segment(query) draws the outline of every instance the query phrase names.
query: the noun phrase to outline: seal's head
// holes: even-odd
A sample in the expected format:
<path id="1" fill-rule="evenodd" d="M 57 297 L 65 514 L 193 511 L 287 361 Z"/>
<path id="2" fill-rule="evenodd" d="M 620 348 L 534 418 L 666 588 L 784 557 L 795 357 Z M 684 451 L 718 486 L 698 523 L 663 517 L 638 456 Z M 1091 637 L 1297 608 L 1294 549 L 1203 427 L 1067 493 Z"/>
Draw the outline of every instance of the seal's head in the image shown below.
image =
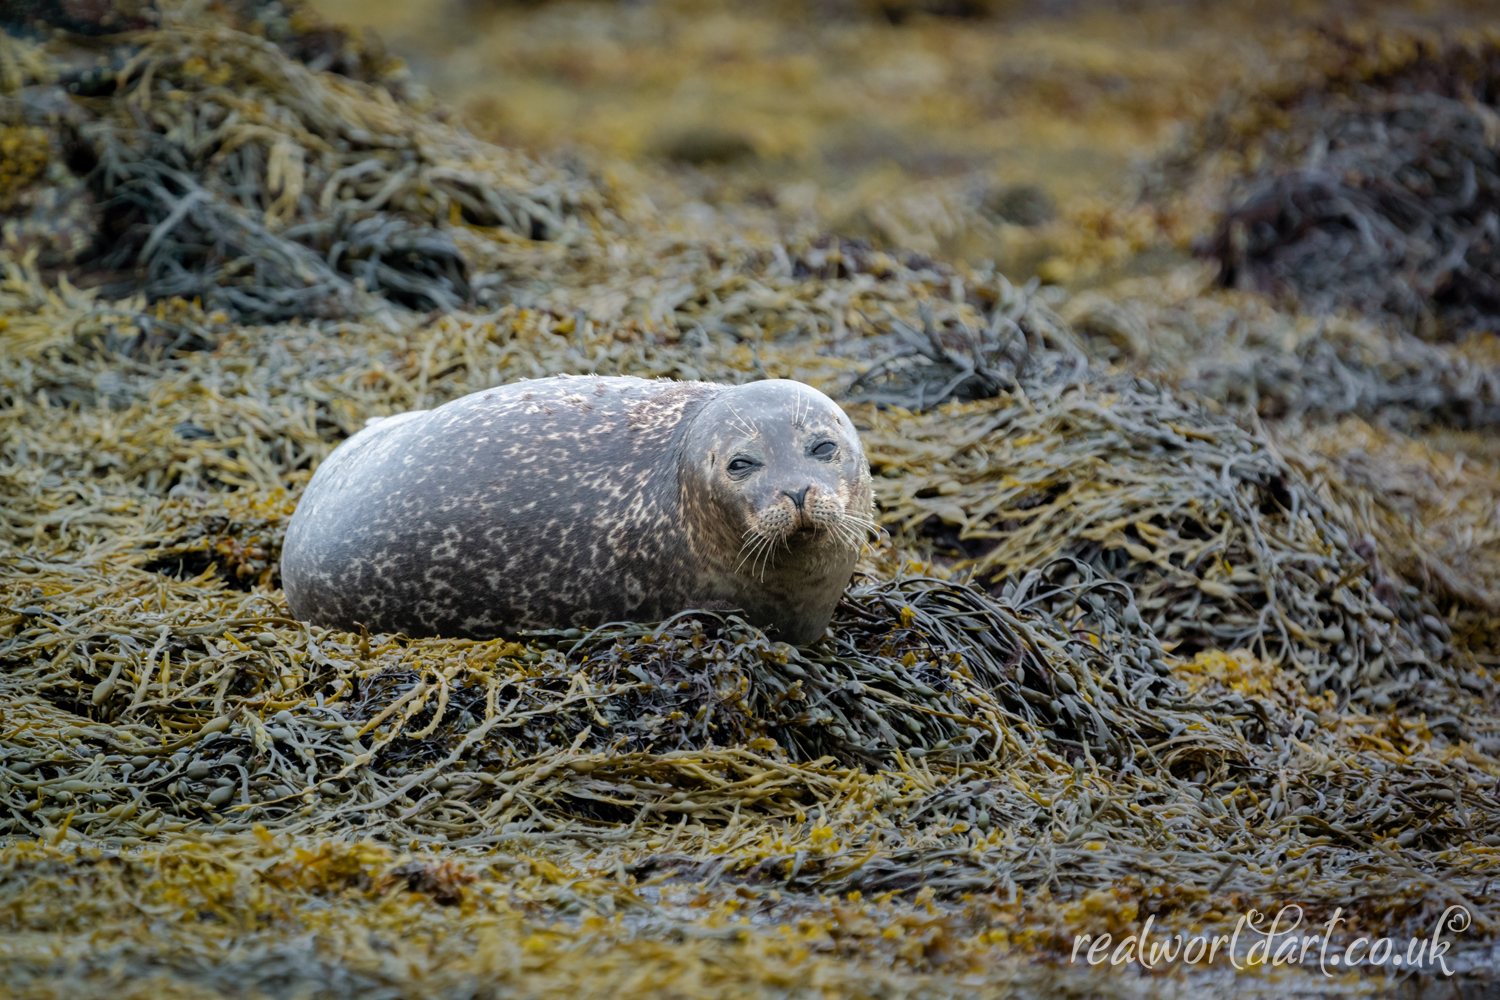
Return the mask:
<path id="1" fill-rule="evenodd" d="M 757 602 L 805 591 L 810 579 L 826 579 L 830 591 L 829 610 L 845 586 L 873 520 L 870 472 L 857 432 L 847 416 L 831 399 L 809 386 L 789 380 L 766 380 L 726 389 L 708 401 L 694 417 L 681 454 L 685 496 L 692 497 L 693 533 L 714 539 L 705 550 L 735 553 L 727 569 L 736 601 L 753 612 Z M 785 625 L 782 630 L 790 635 L 797 630 Z"/>

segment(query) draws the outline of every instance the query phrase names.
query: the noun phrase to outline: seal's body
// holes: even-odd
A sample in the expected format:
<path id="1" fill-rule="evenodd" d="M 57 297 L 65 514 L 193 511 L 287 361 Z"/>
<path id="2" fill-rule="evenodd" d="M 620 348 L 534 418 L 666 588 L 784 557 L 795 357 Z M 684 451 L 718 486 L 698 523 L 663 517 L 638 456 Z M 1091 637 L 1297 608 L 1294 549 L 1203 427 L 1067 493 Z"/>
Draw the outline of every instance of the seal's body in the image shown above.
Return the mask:
<path id="1" fill-rule="evenodd" d="M 855 428 L 831 399 L 801 383 L 776 379 L 739 386 L 643 379 L 557 376 L 473 393 L 432 410 L 412 412 L 374 422 L 339 446 L 316 471 L 288 526 L 282 557 L 283 588 L 293 614 L 319 626 L 424 635 L 491 637 L 537 628 L 589 627 L 612 621 L 656 621 L 688 608 L 737 608 L 784 642 L 807 643 L 821 636 L 848 581 L 873 515 L 869 470 Z"/>

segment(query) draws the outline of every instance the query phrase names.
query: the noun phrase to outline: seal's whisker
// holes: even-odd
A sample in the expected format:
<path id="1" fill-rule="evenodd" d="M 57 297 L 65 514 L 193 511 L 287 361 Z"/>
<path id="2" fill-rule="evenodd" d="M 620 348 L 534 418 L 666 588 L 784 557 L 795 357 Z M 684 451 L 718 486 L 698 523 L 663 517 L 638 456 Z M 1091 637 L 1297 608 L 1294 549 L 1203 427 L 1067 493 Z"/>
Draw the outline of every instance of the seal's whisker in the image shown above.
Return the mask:
<path id="1" fill-rule="evenodd" d="M 738 410 L 731 406 L 729 409 L 733 417 L 732 424 L 736 429 L 740 430 L 748 436 L 755 437 L 755 428 L 740 414 Z"/>
<path id="2" fill-rule="evenodd" d="M 846 513 L 841 516 L 840 523 L 852 529 L 863 529 L 867 533 L 873 533 L 878 537 L 885 537 L 888 533 L 885 528 L 870 518 L 864 518 L 857 515 Z"/>
<path id="3" fill-rule="evenodd" d="M 760 543 L 764 540 L 764 536 L 756 534 L 754 538 L 748 539 L 742 544 L 740 551 L 740 558 L 734 569 L 736 573 L 747 561 L 752 559 L 752 557 L 760 547 Z"/>
<path id="4" fill-rule="evenodd" d="M 839 526 L 848 536 L 853 537 L 867 536 L 870 529 L 866 525 L 853 524 L 846 522 L 840 522 Z"/>
<path id="5" fill-rule="evenodd" d="M 749 571 L 755 574 L 757 564 L 760 560 L 762 553 L 769 548 L 774 547 L 774 541 L 764 535 L 758 535 L 754 540 L 745 558 L 741 560 L 742 565 L 745 561 L 749 561 Z M 740 567 L 736 565 L 736 572 Z"/>
<path id="6" fill-rule="evenodd" d="M 763 535 L 751 529 L 745 533 L 748 535 L 754 532 L 753 537 L 748 538 L 742 543 L 739 554 L 740 558 L 735 567 L 736 572 L 748 561 L 753 565 L 754 559 L 761 545 L 766 539 Z"/>
<path id="7" fill-rule="evenodd" d="M 773 539 L 767 539 L 768 544 L 763 547 L 763 555 L 760 568 L 759 578 L 763 583 L 766 570 L 773 565 L 773 558 L 775 554 L 776 547 Z"/>
<path id="8" fill-rule="evenodd" d="M 751 544 L 745 556 L 741 561 L 740 565 L 735 566 L 737 573 L 742 566 L 746 566 L 746 571 L 753 575 L 764 540 L 763 536 L 758 536 Z"/>

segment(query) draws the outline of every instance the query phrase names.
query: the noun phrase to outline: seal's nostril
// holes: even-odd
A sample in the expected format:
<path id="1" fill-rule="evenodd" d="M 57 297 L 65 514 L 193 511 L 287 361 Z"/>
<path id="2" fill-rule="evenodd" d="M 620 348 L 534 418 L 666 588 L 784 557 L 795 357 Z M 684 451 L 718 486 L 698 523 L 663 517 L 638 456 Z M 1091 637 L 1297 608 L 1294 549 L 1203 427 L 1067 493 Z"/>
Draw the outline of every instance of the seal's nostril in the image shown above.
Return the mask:
<path id="1" fill-rule="evenodd" d="M 792 500 L 799 511 L 804 507 L 805 499 L 810 487 L 805 486 L 797 492 L 787 491 L 783 491 L 784 495 L 788 496 Z"/>

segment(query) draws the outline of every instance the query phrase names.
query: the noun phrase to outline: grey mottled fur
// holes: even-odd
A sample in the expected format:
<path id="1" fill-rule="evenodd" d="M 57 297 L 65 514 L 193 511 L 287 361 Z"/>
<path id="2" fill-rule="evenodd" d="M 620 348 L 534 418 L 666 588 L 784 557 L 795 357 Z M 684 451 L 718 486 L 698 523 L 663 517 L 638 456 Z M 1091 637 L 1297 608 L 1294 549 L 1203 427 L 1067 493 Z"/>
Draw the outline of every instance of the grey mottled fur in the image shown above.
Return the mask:
<path id="1" fill-rule="evenodd" d="M 529 628 L 588 627 L 610 621 L 661 619 L 691 607 L 739 608 L 785 641 L 806 643 L 821 635 L 852 572 L 872 509 L 868 466 L 852 423 L 830 399 L 805 385 L 779 379 L 739 386 L 643 379 L 557 376 L 476 392 L 442 406 L 376 421 L 337 448 L 315 473 L 289 525 L 282 556 L 283 587 L 294 615 L 325 627 L 431 635 L 490 637 Z"/>

